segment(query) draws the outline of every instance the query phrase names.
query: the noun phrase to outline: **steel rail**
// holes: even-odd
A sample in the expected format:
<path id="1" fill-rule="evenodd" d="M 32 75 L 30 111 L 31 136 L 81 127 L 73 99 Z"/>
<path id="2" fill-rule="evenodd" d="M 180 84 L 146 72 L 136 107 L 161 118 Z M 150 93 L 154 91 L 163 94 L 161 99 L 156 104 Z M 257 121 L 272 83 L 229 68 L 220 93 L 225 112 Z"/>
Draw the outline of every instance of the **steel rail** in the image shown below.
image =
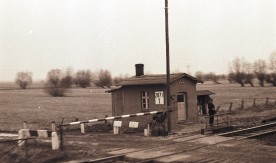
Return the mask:
<path id="1" fill-rule="evenodd" d="M 162 158 L 170 156 L 177 154 L 184 153 L 200 149 L 211 146 L 213 146 L 227 142 L 235 141 L 239 141 L 239 140 L 251 138 L 265 135 L 274 133 L 276 132 L 275 128 L 274 130 L 267 131 L 265 132 L 259 133 L 245 137 L 237 139 L 233 139 L 227 140 L 220 142 L 212 144 L 204 145 L 190 149 L 186 149 L 181 151 L 170 154 L 165 155 L 161 156 L 159 156 L 145 160 L 140 161 L 139 163 L 149 163 L 154 162 L 155 159 Z M 268 124 L 264 125 L 260 125 L 263 127 L 270 127 L 275 125 L 276 123 L 276 122 Z M 256 129 L 260 126 L 257 127 L 256 125 L 256 127 L 248 128 L 249 130 Z M 245 131 L 248 129 L 244 129 L 241 131 Z M 196 138 L 199 139 L 201 138 Z M 186 142 L 187 142 L 187 141 L 183 141 Z M 187 140 L 189 141 L 191 140 Z"/>
<path id="2" fill-rule="evenodd" d="M 183 150 L 174 153 L 161 156 L 154 157 L 149 159 L 138 161 L 136 162 L 143 163 L 149 163 L 154 162 L 155 159 L 162 158 L 170 156 L 177 154 L 184 153 L 204 148 L 211 146 L 216 146 L 214 145 L 222 144 L 228 142 L 234 141 L 238 141 L 242 139 L 253 138 L 251 137 L 256 137 L 269 134 L 276 132 L 275 130 L 270 130 L 272 131 L 268 131 L 261 133 L 259 133 L 245 137 L 237 139 L 231 139 L 216 143 L 213 144 L 203 145 L 193 148 Z M 170 146 L 177 144 L 182 144 L 188 142 L 192 140 L 195 140 L 203 138 L 203 137 L 197 137 L 195 138 L 188 139 L 183 141 L 175 142 L 170 143 L 165 146 L 154 147 L 148 148 L 139 149 L 134 151 L 123 153 L 125 154 L 120 155 L 116 155 L 109 157 L 101 158 L 94 160 L 90 160 L 90 162 L 101 162 L 120 161 L 124 160 L 122 161 L 128 162 L 128 160 L 125 160 L 125 156 L 128 154 L 145 150 L 155 149 L 154 150 L 158 149 L 167 148 Z M 266 124 L 249 128 L 238 130 L 231 132 L 220 134 L 216 135 L 219 136 L 223 136 L 229 134 L 229 135 L 232 134 L 242 132 L 251 131 L 255 131 L 261 128 L 265 128 L 274 126 L 275 125 L 276 127 L 276 122 L 274 122 L 272 123 Z M 186 136 L 181 136 L 183 135 L 179 136 L 175 137 L 177 138 L 172 138 L 174 139 L 189 138 Z M 209 137 L 214 136 L 212 135 L 208 135 L 204 137 Z"/>
<path id="3" fill-rule="evenodd" d="M 238 141 L 243 139 L 254 138 L 252 137 L 257 137 L 265 135 L 272 134 L 276 132 L 275 128 L 274 130 L 269 131 L 261 133 L 259 133 L 245 137 L 237 139 L 231 139 L 216 143 L 212 144 L 204 145 L 190 149 L 186 149 L 181 151 L 170 154 L 165 155 L 161 156 L 159 156 L 148 159 L 136 162 L 139 163 L 152 163 L 156 162 L 154 160 L 161 158 L 166 158 L 164 157 L 172 156 L 174 155 L 188 152 L 200 149 L 212 146 L 215 146 L 219 144 L 223 144 L 224 143 L 234 141 L 232 142 Z"/>
<path id="4" fill-rule="evenodd" d="M 85 160 L 78 163 L 105 163 L 119 161 L 122 159 L 124 159 L 122 158 L 126 155 L 113 155 L 115 156 L 111 156 L 97 159 L 91 160 Z"/>
<path id="5" fill-rule="evenodd" d="M 238 136 L 242 134 L 247 133 L 254 131 L 263 130 L 263 129 L 272 127 L 276 126 L 276 122 L 272 122 L 272 123 L 263 124 L 263 125 L 256 126 L 249 128 L 242 129 L 238 130 L 225 133 L 219 134 L 217 135 L 220 136 Z"/>

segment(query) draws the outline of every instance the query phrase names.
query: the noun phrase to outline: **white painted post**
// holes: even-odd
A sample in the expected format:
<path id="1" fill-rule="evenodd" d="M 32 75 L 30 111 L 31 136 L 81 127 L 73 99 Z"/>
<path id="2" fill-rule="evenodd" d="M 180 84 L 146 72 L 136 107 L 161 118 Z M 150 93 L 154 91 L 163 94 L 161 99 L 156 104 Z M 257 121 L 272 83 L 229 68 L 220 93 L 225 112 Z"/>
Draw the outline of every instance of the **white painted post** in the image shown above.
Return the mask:
<path id="1" fill-rule="evenodd" d="M 18 139 L 25 139 L 30 137 L 30 134 L 29 129 L 20 129 L 18 132 Z M 25 144 L 25 140 L 19 140 L 18 142 L 18 146 L 23 146 Z"/>
<path id="2" fill-rule="evenodd" d="M 85 134 L 85 124 L 83 123 L 80 124 L 81 129 L 81 133 L 84 134 Z"/>
<path id="3" fill-rule="evenodd" d="M 120 128 L 122 125 L 122 121 L 114 121 L 113 124 L 113 133 L 115 134 L 119 134 L 120 132 Z"/>
<path id="4" fill-rule="evenodd" d="M 52 122 L 51 123 L 51 127 L 53 132 L 57 131 L 56 130 L 56 125 L 54 121 Z"/>
<path id="5" fill-rule="evenodd" d="M 151 135 L 151 126 L 149 122 L 147 126 L 148 134 Z"/>
<path id="6" fill-rule="evenodd" d="M 148 129 L 144 129 L 144 136 L 149 136 L 149 134 Z"/>
<path id="7" fill-rule="evenodd" d="M 59 139 L 57 132 L 52 132 L 51 135 L 52 149 L 53 150 L 58 150 L 60 148 L 60 144 Z"/>
<path id="8" fill-rule="evenodd" d="M 115 134 L 119 134 L 119 127 L 114 126 L 113 129 L 113 133 Z"/>
<path id="9" fill-rule="evenodd" d="M 148 128 L 144 129 L 144 136 L 150 136 L 151 134 L 150 124 L 148 122 L 147 127 Z"/>

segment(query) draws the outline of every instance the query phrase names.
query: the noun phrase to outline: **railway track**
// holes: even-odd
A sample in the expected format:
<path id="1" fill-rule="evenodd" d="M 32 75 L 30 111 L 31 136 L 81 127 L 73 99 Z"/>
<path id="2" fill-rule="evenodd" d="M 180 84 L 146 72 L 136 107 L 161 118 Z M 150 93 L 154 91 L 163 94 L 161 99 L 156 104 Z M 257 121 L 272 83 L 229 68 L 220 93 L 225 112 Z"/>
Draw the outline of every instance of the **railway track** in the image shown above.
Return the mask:
<path id="1" fill-rule="evenodd" d="M 256 126 L 249 128 L 238 130 L 230 132 L 219 134 L 219 136 L 231 137 L 235 137 L 235 138 L 240 140 L 241 139 L 252 138 L 265 135 L 267 134 L 271 134 L 276 132 L 276 122 L 273 122 L 265 124 L 257 126 Z"/>
<path id="2" fill-rule="evenodd" d="M 124 153 L 124 154 L 115 155 L 110 157 L 102 158 L 95 160 L 86 161 L 84 162 L 103 163 L 115 162 L 120 163 L 134 162 L 145 163 L 150 163 L 159 162 L 158 160 L 174 157 L 181 155 L 185 156 L 185 153 L 198 150 L 212 146 L 216 146 L 220 144 L 238 141 L 245 139 L 263 136 L 264 135 L 271 134 L 276 132 L 276 122 L 273 122 L 265 124 L 262 125 L 244 129 L 234 131 L 216 135 L 217 136 L 208 136 L 200 137 L 202 136 L 188 138 L 188 137 L 179 136 L 174 138 L 175 140 L 184 139 L 183 141 L 176 141 L 164 147 L 151 148 L 147 148 Z M 150 150 L 163 151 L 169 150 L 171 149 L 175 149 L 175 151 L 173 152 L 164 152 L 164 154 L 160 155 L 153 156 L 149 158 L 146 158 L 142 160 L 137 159 L 137 160 L 130 159 L 128 156 L 138 152 L 141 151 L 141 152 L 145 151 L 145 153 Z M 192 142 L 195 142 L 200 141 L 204 139 L 211 139 L 212 138 L 215 137 L 219 138 L 224 137 L 225 139 L 221 141 L 215 142 L 210 144 L 206 144 L 188 145 Z"/>
<path id="3" fill-rule="evenodd" d="M 272 122 L 261 125 L 244 129 L 237 130 L 230 132 L 220 134 L 216 135 L 197 135 L 189 137 L 181 135 L 171 137 L 170 140 L 173 140 L 173 143 L 168 144 L 164 146 L 140 149 L 125 152 L 121 154 L 111 155 L 107 157 L 96 159 L 82 161 L 84 162 L 99 163 L 107 163 L 111 162 L 124 163 L 131 162 L 150 163 L 159 162 L 155 160 L 160 160 L 181 155 L 185 156 L 186 153 L 199 150 L 205 148 L 207 148 L 211 146 L 215 146 L 219 144 L 227 143 L 237 141 L 244 139 L 259 137 L 268 134 L 272 134 L 276 132 L 276 122 Z M 133 157 L 131 160 L 129 156 L 135 153 L 146 151 L 144 152 L 150 151 L 163 151 L 170 150 L 173 149 L 175 150 L 172 152 L 165 152 L 161 155 L 152 156 L 149 158 L 133 160 Z M 203 139 L 210 139 L 214 137 L 220 138 L 225 136 L 226 140 L 215 142 L 211 144 L 201 144 L 191 145 L 192 142 L 199 142 Z"/>

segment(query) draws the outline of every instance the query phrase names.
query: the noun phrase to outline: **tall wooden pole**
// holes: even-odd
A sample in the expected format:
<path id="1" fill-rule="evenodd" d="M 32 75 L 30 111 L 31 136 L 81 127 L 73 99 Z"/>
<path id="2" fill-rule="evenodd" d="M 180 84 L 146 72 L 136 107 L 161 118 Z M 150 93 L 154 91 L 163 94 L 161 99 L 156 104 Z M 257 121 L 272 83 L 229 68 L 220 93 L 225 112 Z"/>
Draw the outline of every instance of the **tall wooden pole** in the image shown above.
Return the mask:
<path id="1" fill-rule="evenodd" d="M 169 46 L 169 35 L 168 18 L 168 0 L 165 0 L 165 25 L 166 41 L 166 68 L 167 82 L 166 87 L 167 85 L 167 94 L 166 92 L 167 96 L 167 110 L 170 110 L 170 79 L 170 63 Z M 169 112 L 167 112 L 167 126 L 168 132 L 171 132 L 171 113 Z"/>

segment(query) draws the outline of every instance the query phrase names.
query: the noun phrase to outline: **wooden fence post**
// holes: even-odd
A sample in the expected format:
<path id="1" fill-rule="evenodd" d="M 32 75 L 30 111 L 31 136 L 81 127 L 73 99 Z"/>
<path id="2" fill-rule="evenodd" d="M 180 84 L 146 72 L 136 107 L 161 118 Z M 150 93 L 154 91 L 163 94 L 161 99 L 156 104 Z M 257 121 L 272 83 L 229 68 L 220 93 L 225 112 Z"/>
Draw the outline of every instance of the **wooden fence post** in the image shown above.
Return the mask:
<path id="1" fill-rule="evenodd" d="M 244 100 L 242 100 L 241 103 L 241 109 L 244 109 Z"/>
<path id="2" fill-rule="evenodd" d="M 230 113 L 232 108 L 233 103 L 234 102 L 231 102 L 229 108 Z"/>
<path id="3" fill-rule="evenodd" d="M 253 107 L 257 106 L 256 105 L 256 98 L 254 98 L 253 103 Z"/>
<path id="4" fill-rule="evenodd" d="M 220 108 L 220 106 L 217 106 L 216 112 L 218 112 Z"/>
<path id="5" fill-rule="evenodd" d="M 230 123 L 229 120 L 228 114 L 226 114 L 227 116 L 227 125 L 228 127 Z"/>

